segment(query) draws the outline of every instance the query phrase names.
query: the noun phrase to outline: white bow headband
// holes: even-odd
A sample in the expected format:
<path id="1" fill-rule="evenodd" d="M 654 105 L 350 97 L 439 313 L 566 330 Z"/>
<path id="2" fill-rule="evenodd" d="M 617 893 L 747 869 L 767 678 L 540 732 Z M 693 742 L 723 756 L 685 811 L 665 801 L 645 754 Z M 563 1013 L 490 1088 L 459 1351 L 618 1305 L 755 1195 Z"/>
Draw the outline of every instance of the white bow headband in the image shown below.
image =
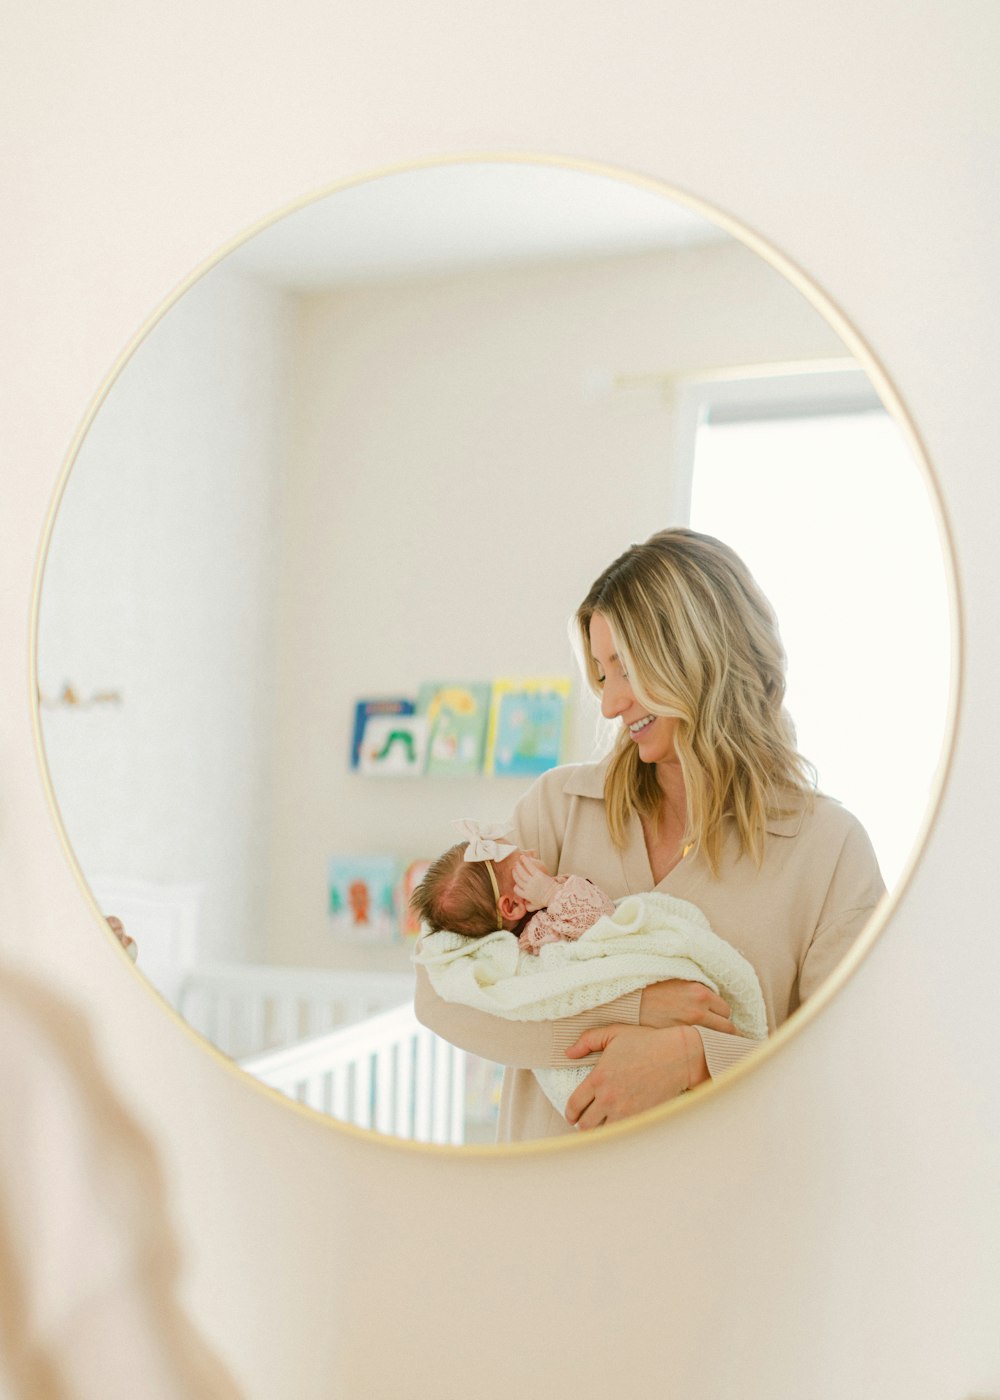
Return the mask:
<path id="1" fill-rule="evenodd" d="M 462 819 L 455 824 L 467 838 L 468 843 L 464 856 L 464 862 L 484 864 L 493 892 L 496 910 L 498 931 L 504 927 L 500 903 L 501 899 L 499 885 L 492 862 L 501 861 L 516 850 L 516 846 L 504 842 L 501 838 L 508 834 L 504 826 L 482 827 L 473 819 Z"/>
<path id="2" fill-rule="evenodd" d="M 505 842 L 501 839 L 509 834 L 506 826 L 481 826 L 473 819 L 462 819 L 455 824 L 469 842 L 463 857 L 465 862 L 501 861 L 518 848 L 514 845 Z"/>

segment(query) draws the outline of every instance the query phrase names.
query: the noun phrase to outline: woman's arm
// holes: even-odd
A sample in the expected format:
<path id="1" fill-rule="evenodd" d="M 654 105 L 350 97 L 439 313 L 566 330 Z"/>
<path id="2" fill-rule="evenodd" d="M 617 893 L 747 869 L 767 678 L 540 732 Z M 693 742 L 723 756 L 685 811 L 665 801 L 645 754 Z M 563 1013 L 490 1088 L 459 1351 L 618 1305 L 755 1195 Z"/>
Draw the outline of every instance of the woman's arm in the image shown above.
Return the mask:
<path id="1" fill-rule="evenodd" d="M 613 1022 L 638 1025 L 642 992 L 637 991 L 575 1016 L 547 1022 L 515 1022 L 458 1004 L 445 1001 L 434 991 L 425 967 L 418 964 L 416 970 L 415 1013 L 421 1023 L 451 1043 L 492 1062 L 519 1068 L 566 1067 L 566 1052 L 587 1030 Z"/>
<path id="2" fill-rule="evenodd" d="M 803 1003 L 823 984 L 846 954 L 873 916 L 886 894 L 885 886 L 870 839 L 860 823 L 852 819 L 831 877 L 817 925 L 799 968 L 798 1001 Z"/>

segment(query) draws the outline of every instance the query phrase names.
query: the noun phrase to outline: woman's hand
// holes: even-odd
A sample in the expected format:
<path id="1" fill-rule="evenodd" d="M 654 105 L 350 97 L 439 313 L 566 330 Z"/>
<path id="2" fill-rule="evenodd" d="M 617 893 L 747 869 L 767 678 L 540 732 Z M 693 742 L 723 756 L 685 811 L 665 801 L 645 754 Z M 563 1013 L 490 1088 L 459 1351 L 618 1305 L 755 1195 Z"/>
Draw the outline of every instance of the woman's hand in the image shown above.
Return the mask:
<path id="1" fill-rule="evenodd" d="M 731 1007 L 722 997 L 700 982 L 672 979 L 645 987 L 641 993 L 639 1022 L 640 1026 L 658 1029 L 687 1025 L 696 1025 L 736 1035 L 731 1018 Z"/>
<path id="2" fill-rule="evenodd" d="M 529 911 L 537 911 L 547 906 L 556 888 L 556 882 L 539 859 L 528 854 L 522 854 L 514 867 L 513 876 L 515 893 L 523 900 Z"/>
<path id="3" fill-rule="evenodd" d="M 586 1031 L 566 1053 L 573 1059 L 603 1051 L 600 1061 L 570 1096 L 565 1115 L 569 1123 L 586 1130 L 621 1120 L 670 1100 L 709 1077 L 700 1035 L 689 1027 L 680 1026 L 657 1030 L 641 1026 L 613 1025 Z"/>

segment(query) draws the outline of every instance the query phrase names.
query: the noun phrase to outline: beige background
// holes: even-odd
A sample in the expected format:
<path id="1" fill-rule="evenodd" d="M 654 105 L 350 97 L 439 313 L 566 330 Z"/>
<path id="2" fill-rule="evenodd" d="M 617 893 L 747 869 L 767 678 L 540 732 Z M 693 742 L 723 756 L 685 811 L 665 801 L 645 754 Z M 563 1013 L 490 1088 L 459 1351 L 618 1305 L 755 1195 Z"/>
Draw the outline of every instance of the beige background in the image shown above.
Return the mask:
<path id="1" fill-rule="evenodd" d="M 828 0 L 822 7 L 716 0 L 700 5 L 407 6 L 396 0 L 338 6 L 199 6 L 180 0 L 171 8 L 99 4 L 73 14 L 49 4 L 19 14 L 4 53 L 3 305 L 0 639 L 7 662 L 1 675 L 0 932 L 4 956 L 34 968 L 94 1011 L 104 1052 L 122 1092 L 163 1145 L 190 1262 L 188 1300 L 253 1397 L 466 1395 L 656 1393 L 701 1397 L 956 1397 L 1000 1388 L 997 1310 L 998 1029 L 992 1005 L 1000 954 L 991 932 L 997 680 L 994 379 L 997 354 L 995 8 L 979 0 L 944 6 Z M 440 154 L 500 148 L 577 155 L 662 177 L 741 217 L 815 277 L 867 338 L 906 400 L 937 469 L 955 539 L 967 613 L 966 690 L 951 781 L 925 857 L 887 931 L 854 980 L 818 1020 L 747 1081 L 644 1132 L 545 1157 L 456 1159 L 373 1146 L 294 1115 L 225 1071 L 170 1022 L 96 931 L 58 846 L 33 759 L 26 652 L 34 558 L 59 465 L 98 385 L 142 319 L 210 252 L 270 210 L 352 173 Z"/>

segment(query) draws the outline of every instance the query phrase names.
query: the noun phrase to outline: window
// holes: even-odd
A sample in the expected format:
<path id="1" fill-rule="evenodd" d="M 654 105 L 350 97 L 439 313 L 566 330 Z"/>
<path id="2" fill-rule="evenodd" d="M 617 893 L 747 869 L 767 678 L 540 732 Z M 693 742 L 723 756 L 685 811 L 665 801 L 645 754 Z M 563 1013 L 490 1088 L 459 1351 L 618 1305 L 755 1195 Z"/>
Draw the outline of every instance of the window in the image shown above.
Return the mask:
<path id="1" fill-rule="evenodd" d="M 867 826 L 889 886 L 898 879 L 923 822 L 945 732 L 951 662 L 948 590 L 942 550 L 929 490 L 901 431 L 860 373 L 840 371 L 700 382 L 682 395 L 678 447 L 690 463 L 679 479 L 690 484 L 689 517 L 692 527 L 725 540 L 744 558 L 776 610 L 788 659 L 787 705 L 796 725 L 800 750 L 816 765 L 820 789 L 842 801 Z"/>

